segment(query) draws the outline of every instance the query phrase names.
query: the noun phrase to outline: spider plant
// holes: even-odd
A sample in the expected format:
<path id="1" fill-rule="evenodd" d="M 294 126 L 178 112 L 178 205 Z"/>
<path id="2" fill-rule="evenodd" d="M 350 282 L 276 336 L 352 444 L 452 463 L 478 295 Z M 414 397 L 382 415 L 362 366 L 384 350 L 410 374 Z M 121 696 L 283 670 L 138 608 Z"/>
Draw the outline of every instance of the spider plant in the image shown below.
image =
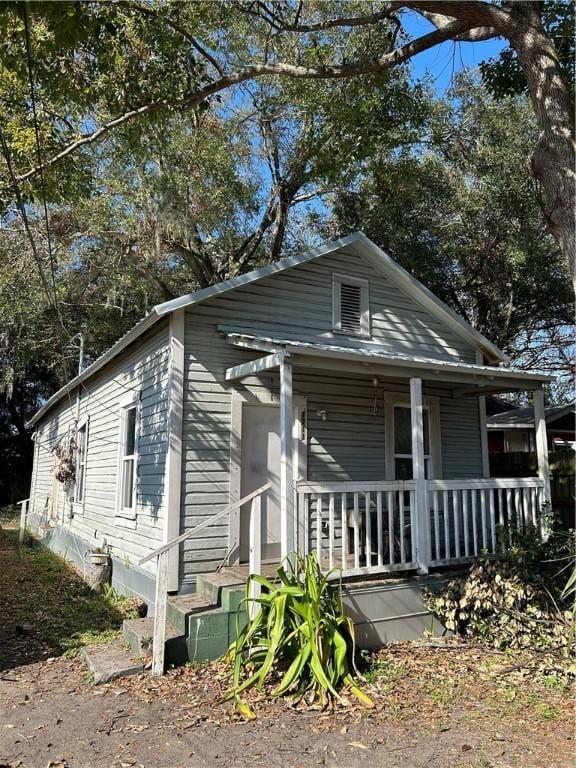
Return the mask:
<path id="1" fill-rule="evenodd" d="M 344 688 L 357 697 L 363 705 L 370 707 L 374 704 L 356 683 L 354 627 L 351 619 L 344 615 L 341 586 L 336 590 L 329 582 L 330 573 L 323 577 L 315 554 L 310 554 L 304 559 L 295 556 L 277 569 L 278 581 L 274 583 L 263 576 L 251 575 L 246 583 L 246 596 L 241 603 L 247 608 L 256 601 L 257 609 L 253 617 L 242 627 L 238 626 L 237 637 L 228 650 L 227 657 L 233 668 L 233 685 L 221 701 L 225 701 L 235 698 L 240 711 L 247 717 L 254 717 L 252 710 L 240 696 L 243 692 L 254 686 L 262 688 L 265 683 L 273 680 L 276 684 L 271 693 L 272 698 L 290 693 L 297 700 L 309 695 L 311 701 L 317 701 L 324 707 L 336 700 L 342 700 L 340 691 Z M 261 594 L 256 598 L 251 597 L 253 582 L 260 584 Z"/>

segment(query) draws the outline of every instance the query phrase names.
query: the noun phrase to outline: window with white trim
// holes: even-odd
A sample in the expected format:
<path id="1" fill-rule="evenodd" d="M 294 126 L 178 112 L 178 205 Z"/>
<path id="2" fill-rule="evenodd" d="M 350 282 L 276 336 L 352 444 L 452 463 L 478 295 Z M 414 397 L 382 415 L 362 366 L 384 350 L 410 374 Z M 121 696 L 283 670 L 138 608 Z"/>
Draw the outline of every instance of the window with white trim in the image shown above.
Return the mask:
<path id="1" fill-rule="evenodd" d="M 88 444 L 88 421 L 86 420 L 78 424 L 76 435 L 75 479 L 74 494 L 74 503 L 81 505 L 84 503 L 86 474 L 86 463 Z"/>
<path id="2" fill-rule="evenodd" d="M 413 479 L 412 422 L 410 397 L 401 393 L 393 392 L 384 392 L 385 422 L 386 480 L 409 480 Z M 429 479 L 442 479 L 442 461 L 440 411 L 440 399 L 434 396 L 425 396 L 423 404 L 423 430 L 425 477 Z"/>
<path id="3" fill-rule="evenodd" d="M 368 281 L 337 274 L 333 274 L 333 330 L 343 334 L 362 336 L 370 336 L 369 287 Z"/>
<path id="4" fill-rule="evenodd" d="M 411 480 L 413 476 L 412 433 L 411 408 L 401 405 L 395 405 L 393 425 L 394 435 L 394 472 L 396 480 Z M 429 480 L 432 476 L 431 468 L 432 462 L 430 443 L 429 408 L 423 407 L 423 430 L 425 477 Z"/>
<path id="5" fill-rule="evenodd" d="M 130 517 L 135 517 L 136 501 L 137 450 L 138 430 L 138 406 L 135 401 L 122 408 L 122 416 L 120 448 L 119 479 L 119 497 L 118 502 L 119 514 Z"/>

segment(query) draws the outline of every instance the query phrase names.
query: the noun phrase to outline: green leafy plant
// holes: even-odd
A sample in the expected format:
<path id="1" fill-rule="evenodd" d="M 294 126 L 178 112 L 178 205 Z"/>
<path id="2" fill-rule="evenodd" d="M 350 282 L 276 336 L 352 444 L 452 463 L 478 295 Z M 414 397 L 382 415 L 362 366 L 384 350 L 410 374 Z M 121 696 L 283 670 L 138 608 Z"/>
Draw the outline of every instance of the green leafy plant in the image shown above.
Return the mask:
<path id="1" fill-rule="evenodd" d="M 567 580 L 562 591 L 562 598 L 571 604 L 571 617 L 570 640 L 573 644 L 576 634 L 576 558 L 573 551 L 576 550 L 576 535 L 573 529 L 566 534 L 570 539 L 572 547 L 572 553 L 566 558 L 568 562 L 566 568 L 561 568 L 561 574 L 567 569 L 569 573 Z"/>
<path id="2" fill-rule="evenodd" d="M 262 576 L 251 575 L 247 581 L 245 597 L 241 607 L 253 605 L 252 584 L 260 584 L 261 594 L 256 598 L 257 612 L 238 632 L 236 641 L 232 643 L 226 655 L 233 668 L 233 685 L 221 701 L 225 701 L 235 698 L 240 712 L 250 720 L 256 715 L 240 695 L 254 686 L 262 688 L 267 681 L 276 683 L 270 695 L 276 697 L 291 693 L 297 701 L 308 695 L 311 701 L 318 701 L 324 707 L 333 702 L 342 700 L 341 690 L 346 687 L 364 706 L 371 707 L 373 703 L 357 684 L 358 673 L 354 663 L 355 647 L 353 622 L 344 614 L 341 589 L 334 589 L 329 580 L 330 574 L 322 576 L 315 554 L 310 554 L 304 559 L 297 557 L 294 568 L 290 564 L 277 568 L 278 582 L 274 583 Z"/>

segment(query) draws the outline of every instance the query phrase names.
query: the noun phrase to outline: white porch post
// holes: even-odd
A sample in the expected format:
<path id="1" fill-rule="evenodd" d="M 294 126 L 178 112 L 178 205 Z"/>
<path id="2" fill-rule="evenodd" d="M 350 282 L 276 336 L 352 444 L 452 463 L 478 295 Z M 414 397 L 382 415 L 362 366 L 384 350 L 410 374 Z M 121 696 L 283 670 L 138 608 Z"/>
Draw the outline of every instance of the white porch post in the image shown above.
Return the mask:
<path id="1" fill-rule="evenodd" d="M 481 444 L 482 460 L 482 477 L 486 478 L 490 478 L 490 468 L 487 423 L 486 396 L 479 396 L 478 400 Z M 476 363 L 479 365 L 484 365 L 484 358 L 481 350 L 476 350 Z"/>
<path id="2" fill-rule="evenodd" d="M 293 473 L 293 403 L 292 382 L 292 364 L 285 356 L 280 365 L 280 429 L 281 445 L 280 490 L 281 542 L 281 554 L 282 560 L 295 550 L 294 500 Z"/>
<path id="3" fill-rule="evenodd" d="M 538 476 L 544 481 L 543 494 L 543 500 L 544 504 L 551 504 L 550 474 L 548 452 L 547 435 L 544 408 L 544 394 L 542 389 L 538 389 L 533 392 L 534 415 L 536 438 L 536 447 L 538 466 Z M 546 529 L 542 527 L 543 535 L 547 535 Z"/>
<path id="4" fill-rule="evenodd" d="M 182 439 L 184 376 L 184 337 L 185 309 L 179 309 L 170 314 L 170 341 L 168 391 L 168 448 L 166 460 L 165 501 L 165 518 L 164 539 L 166 543 L 177 537 L 180 532 L 181 490 L 182 476 Z M 167 562 L 167 590 L 177 592 L 179 585 L 179 547 L 174 547 L 165 554 Z"/>
<path id="5" fill-rule="evenodd" d="M 410 389 L 412 440 L 413 478 L 416 484 L 414 521 L 416 525 L 412 533 L 416 538 L 416 557 L 420 572 L 427 573 L 429 558 L 429 548 L 428 544 L 430 523 L 429 519 L 425 473 L 422 383 L 421 378 L 410 378 Z"/>

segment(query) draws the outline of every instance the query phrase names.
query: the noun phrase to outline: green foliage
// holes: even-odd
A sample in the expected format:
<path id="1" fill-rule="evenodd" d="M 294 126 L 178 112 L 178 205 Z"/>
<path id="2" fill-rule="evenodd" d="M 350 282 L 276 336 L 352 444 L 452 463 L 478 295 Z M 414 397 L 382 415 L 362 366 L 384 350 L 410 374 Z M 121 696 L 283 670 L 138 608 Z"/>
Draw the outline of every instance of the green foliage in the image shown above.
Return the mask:
<path id="1" fill-rule="evenodd" d="M 94 592 L 75 572 L 67 561 L 39 544 L 28 547 L 18 547 L 18 529 L 0 531 L 0 548 L 4 567 L 0 571 L 0 591 L 10 612 L 4 618 L 8 624 L 30 623 L 34 628 L 34 633 L 52 653 L 76 655 L 81 647 L 87 644 L 105 643 L 117 638 L 123 619 L 134 618 L 138 615 L 135 600 L 121 595 L 111 588 L 99 593 Z"/>
<path id="2" fill-rule="evenodd" d="M 258 612 L 238 633 L 236 641 L 230 646 L 227 657 L 233 668 L 233 686 L 222 701 L 235 698 L 242 713 L 251 719 L 254 715 L 248 704 L 241 699 L 241 694 L 253 686 L 262 687 L 265 683 L 275 681 L 272 697 L 291 694 L 298 700 L 309 694 L 311 700 L 318 700 L 322 706 L 341 698 L 340 689 L 344 686 L 366 706 L 372 706 L 372 702 L 355 682 L 354 652 L 355 654 L 353 621 L 344 615 L 341 593 L 330 585 L 328 576 L 322 576 L 315 554 L 309 554 L 305 560 L 299 559 L 297 566 L 302 578 L 290 566 L 288 573 L 282 565 L 278 570 L 279 584 L 257 575 L 251 575 L 247 582 L 244 606 L 251 606 L 251 584 L 260 584 L 262 592 L 257 600 Z"/>
<path id="3" fill-rule="evenodd" d="M 571 378 L 568 361 L 572 344 L 573 299 L 567 267 L 555 241 L 547 234 L 536 188 L 525 160 L 538 136 L 531 108 L 524 96 L 495 101 L 472 73 L 461 73 L 447 97 L 436 102 L 417 146 L 405 146 L 399 153 L 377 148 L 350 189 L 341 190 L 335 200 L 332 233 L 362 230 L 473 325 L 507 353 L 518 366 L 551 370 Z"/>
<path id="4" fill-rule="evenodd" d="M 426 593 L 426 602 L 447 628 L 459 634 L 471 637 L 498 649 L 513 648 L 528 648 L 538 650 L 557 650 L 565 654 L 573 653 L 571 630 L 573 618 L 569 601 L 570 593 L 563 588 L 565 580 L 561 563 L 574 561 L 574 532 L 552 534 L 548 542 L 542 542 L 536 531 L 529 531 L 517 537 L 503 559 L 481 561 L 473 565 L 465 576 L 452 580 L 441 593 Z"/>
<path id="5" fill-rule="evenodd" d="M 554 44 L 560 62 L 560 72 L 570 93 L 574 94 L 575 76 L 574 62 L 575 50 L 574 23 L 575 25 L 574 3 L 566 0 L 545 0 L 541 4 L 542 8 L 541 13 L 542 24 Z M 497 98 L 503 98 L 524 93 L 527 89 L 526 80 L 513 48 L 505 47 L 497 58 L 493 58 L 479 64 L 483 80 L 491 93 Z"/>

